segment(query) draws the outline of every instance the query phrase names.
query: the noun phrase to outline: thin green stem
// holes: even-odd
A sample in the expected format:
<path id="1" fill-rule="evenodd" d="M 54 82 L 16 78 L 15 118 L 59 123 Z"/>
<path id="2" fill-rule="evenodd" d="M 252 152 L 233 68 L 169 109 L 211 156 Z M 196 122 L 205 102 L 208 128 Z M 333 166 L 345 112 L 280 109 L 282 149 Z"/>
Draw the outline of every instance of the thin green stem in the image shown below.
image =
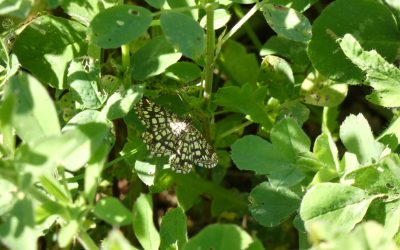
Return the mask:
<path id="1" fill-rule="evenodd" d="M 86 231 L 80 231 L 78 237 L 77 237 L 83 248 L 89 250 L 97 250 L 99 249 L 92 239 L 87 233 Z"/>
<path id="2" fill-rule="evenodd" d="M 238 131 L 239 130 L 244 128 L 254 123 L 253 121 L 247 121 L 243 123 L 226 131 L 223 133 L 222 133 L 218 136 L 217 140 L 219 140 L 225 137 Z"/>
<path id="3" fill-rule="evenodd" d="M 329 124 L 328 126 L 329 119 L 329 107 L 324 107 L 323 110 L 322 116 L 321 129 L 323 132 L 328 130 L 329 132 Z"/>
<path id="4" fill-rule="evenodd" d="M 248 210 L 248 202 L 242 197 L 238 194 L 234 192 L 221 187 L 221 186 L 213 183 L 204 179 L 199 177 L 198 175 L 192 174 L 185 175 L 181 174 L 174 174 L 174 179 L 177 185 L 186 186 L 190 185 L 193 188 L 197 190 L 202 190 L 206 194 L 215 199 L 221 201 L 225 204 L 228 204 L 240 211 L 245 212 Z"/>
<path id="5" fill-rule="evenodd" d="M 205 100 L 207 106 L 208 106 L 211 96 L 213 81 L 214 58 L 215 44 L 214 18 L 214 4 L 207 4 L 205 9 L 206 9 L 207 24 L 206 41 L 206 63 L 204 71 L 204 89 L 203 96 Z"/>
<path id="6" fill-rule="evenodd" d="M 255 14 L 258 9 L 258 5 L 256 4 L 251 8 L 235 26 L 227 33 L 221 41 L 221 46 L 237 32 L 251 17 Z"/>
<path id="7" fill-rule="evenodd" d="M 258 37 L 254 31 L 249 25 L 246 24 L 245 23 L 243 27 L 248 35 L 248 36 L 253 43 L 257 49 L 261 49 L 262 45 L 261 41 L 258 38 Z M 241 8 L 240 5 L 234 5 L 233 9 L 235 13 L 238 17 L 242 19 L 243 17 L 244 16 Z"/>
<path id="8" fill-rule="evenodd" d="M 121 46 L 122 65 L 125 70 L 129 68 L 130 66 L 130 51 L 129 44 L 125 44 Z"/>

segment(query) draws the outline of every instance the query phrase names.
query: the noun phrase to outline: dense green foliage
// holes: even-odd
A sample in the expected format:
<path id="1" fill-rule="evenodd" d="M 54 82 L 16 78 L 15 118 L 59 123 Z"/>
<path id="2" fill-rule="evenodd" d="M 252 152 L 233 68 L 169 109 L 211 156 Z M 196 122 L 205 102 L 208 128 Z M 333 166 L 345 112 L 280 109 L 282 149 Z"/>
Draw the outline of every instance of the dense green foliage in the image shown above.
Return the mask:
<path id="1" fill-rule="evenodd" d="M 138 1 L 76 0 L 0 1 L 1 40 L 0 57 L 0 232 L 1 248 L 16 249 L 237 249 L 398 249 L 400 220 L 400 158 L 397 150 L 400 140 L 400 71 L 396 64 L 400 58 L 400 3 L 392 0 L 269 0 L 142 0 Z M 141 138 L 144 129 L 135 111 L 135 106 L 143 96 L 181 116 L 183 120 L 191 120 L 218 153 L 218 166 L 212 169 L 197 167 L 189 174 L 174 173 L 168 164 L 168 158 L 151 155 Z"/>

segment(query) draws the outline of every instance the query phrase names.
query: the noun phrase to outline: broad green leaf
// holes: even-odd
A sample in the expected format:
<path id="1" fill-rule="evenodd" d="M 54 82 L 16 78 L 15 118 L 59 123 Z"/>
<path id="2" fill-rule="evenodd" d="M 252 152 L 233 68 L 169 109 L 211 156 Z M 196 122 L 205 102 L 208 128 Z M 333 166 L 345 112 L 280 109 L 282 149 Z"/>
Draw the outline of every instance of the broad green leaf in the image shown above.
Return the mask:
<path id="1" fill-rule="evenodd" d="M 165 75 L 174 79 L 185 83 L 188 82 L 198 79 L 201 77 L 201 70 L 196 64 L 189 62 L 177 62 L 168 67 L 165 71 Z"/>
<path id="2" fill-rule="evenodd" d="M 59 89 L 65 89 L 65 80 L 68 65 L 71 60 L 86 55 L 87 49 L 87 42 L 85 41 L 86 33 L 85 27 L 76 22 L 67 20 L 68 19 L 53 16 L 43 15 L 33 20 L 17 37 L 12 51 L 17 55 L 22 67 L 27 69 L 43 83 Z"/>
<path id="3" fill-rule="evenodd" d="M 148 186 L 150 186 L 154 185 L 155 176 L 156 172 L 156 165 L 146 162 L 141 161 L 136 159 L 134 167 L 136 172 L 136 173 L 141 181 Z"/>
<path id="4" fill-rule="evenodd" d="M 185 250 L 206 249 L 222 249 L 239 250 L 246 249 L 251 244 L 252 240 L 248 233 L 243 230 L 239 227 L 235 225 L 227 224 L 215 224 L 206 227 L 196 235 L 190 239 L 183 249 Z"/>
<path id="5" fill-rule="evenodd" d="M 224 27 L 228 23 L 231 18 L 231 16 L 227 10 L 223 9 L 215 9 L 214 12 L 214 30 L 220 29 L 220 28 Z M 207 20 L 207 15 L 203 16 L 200 22 L 200 25 L 204 28 L 206 28 Z"/>
<path id="6" fill-rule="evenodd" d="M 267 92 L 266 87 L 254 87 L 249 84 L 247 84 L 241 87 L 233 86 L 220 88 L 215 95 L 216 99 L 216 103 L 226 108 L 226 109 L 244 114 L 248 116 L 248 119 L 261 124 L 266 128 L 270 128 L 272 125 L 272 119 L 269 115 L 267 108 L 264 102 Z"/>
<path id="7" fill-rule="evenodd" d="M 260 74 L 258 78 L 259 82 L 264 85 L 264 84 L 268 87 L 269 93 L 271 96 L 283 102 L 284 101 L 294 96 L 294 79 L 292 70 L 289 64 L 283 59 L 276 56 L 270 55 L 266 55 L 261 64 Z"/>
<path id="8" fill-rule="evenodd" d="M 70 130 L 75 128 L 78 125 L 86 124 L 91 122 L 95 122 L 98 121 L 100 114 L 100 112 L 96 110 L 92 110 L 88 109 L 89 110 L 84 110 L 80 112 L 70 119 L 66 125 L 62 128 L 62 132 L 64 133 Z"/>
<path id="9" fill-rule="evenodd" d="M 391 237 L 387 233 L 382 226 L 374 221 L 368 221 L 358 225 L 352 232 L 341 231 L 331 225 L 326 225 L 318 227 L 315 227 L 313 235 L 315 243 L 312 248 L 315 249 L 324 249 L 329 245 L 329 249 L 336 250 L 350 249 L 355 250 L 375 249 L 384 250 L 394 250 L 399 248 Z M 328 238 L 323 236 L 329 234 Z"/>
<path id="10" fill-rule="evenodd" d="M 314 145 L 313 152 L 317 159 L 323 163 L 323 164 L 329 168 L 338 172 L 340 171 L 340 165 L 338 157 L 338 150 L 332 136 L 329 131 L 325 131 L 327 132 L 324 132 L 316 138 Z"/>
<path id="11" fill-rule="evenodd" d="M 150 25 L 152 18 L 151 12 L 144 8 L 132 5 L 118 5 L 102 11 L 93 18 L 89 27 L 89 36 L 91 40 L 101 48 L 115 48 L 132 41 L 138 38 L 145 33 L 145 32 Z"/>
<path id="12" fill-rule="evenodd" d="M 108 99 L 106 103 L 101 112 L 106 115 L 109 120 L 114 120 L 126 116 L 133 107 L 134 104 L 138 102 L 142 95 L 144 89 L 143 85 L 133 85 L 127 89 L 118 90 L 111 95 Z"/>
<path id="13" fill-rule="evenodd" d="M 141 48 L 137 52 L 132 55 L 132 62 L 133 78 L 140 80 L 163 73 L 169 66 L 175 63 L 180 59 L 182 54 L 175 51 L 173 47 L 168 42 L 164 36 L 159 36 L 152 39 Z"/>
<path id="14" fill-rule="evenodd" d="M 145 0 L 148 4 L 155 8 L 159 9 L 165 4 L 166 0 Z"/>
<path id="15" fill-rule="evenodd" d="M 295 160 L 299 153 L 309 152 L 311 144 L 310 140 L 308 137 L 295 120 L 290 118 L 280 120 L 272 129 L 271 132 L 271 141 L 274 146 L 285 155 L 285 157 L 291 161 Z"/>
<path id="16" fill-rule="evenodd" d="M 25 198 L 26 199 L 19 200 L 14 206 L 8 215 L 0 225 L 0 239 L 2 243 L 5 246 L 10 249 L 28 249 L 37 250 L 37 244 L 36 244 L 39 234 L 35 229 L 35 225 L 34 210 L 33 206 L 32 201 Z"/>
<path id="17" fill-rule="evenodd" d="M 352 115 L 348 116 L 345 120 L 340 127 L 340 138 L 343 143 L 349 152 L 356 154 L 358 161 L 362 164 L 368 164 L 379 159 L 381 154 L 383 150 L 383 145 L 375 140 L 370 127 L 367 121 L 362 114 L 356 115 L 358 116 Z"/>
<path id="18" fill-rule="evenodd" d="M 160 243 L 160 237 L 154 225 L 153 220 L 152 201 L 150 195 L 141 194 L 134 204 L 133 209 L 133 227 L 135 235 L 143 248 L 146 250 L 154 250 L 159 249 Z"/>
<path id="19" fill-rule="evenodd" d="M 400 117 L 396 117 L 393 121 L 392 120 L 389 126 L 383 131 L 377 139 L 382 143 L 394 150 L 396 149 L 400 141 Z"/>
<path id="20" fill-rule="evenodd" d="M 217 61 L 219 66 L 224 73 L 228 76 L 231 81 L 239 85 L 243 85 L 247 83 L 253 84 L 256 83 L 259 72 L 259 64 L 255 55 L 251 53 L 247 53 L 245 47 L 239 43 L 231 40 L 228 40 L 224 45 L 219 56 Z"/>
<path id="21" fill-rule="evenodd" d="M 7 95 L 3 97 L 2 102 L 0 106 L 0 133 L 2 136 L 2 145 L 1 146 L 3 151 L 2 154 L 9 155 L 13 155 L 15 150 L 15 145 L 16 141 L 12 125 L 15 114 L 16 99 L 14 95 Z"/>
<path id="22" fill-rule="evenodd" d="M 94 60 L 80 59 L 78 60 L 72 60 L 68 68 L 67 77 L 67 83 L 74 96 L 76 101 L 82 105 L 81 109 L 98 109 L 102 104 L 105 101 L 105 97 L 101 94 L 97 85 L 99 70 L 99 66 L 92 61 Z"/>
<path id="23" fill-rule="evenodd" d="M 176 188 L 176 193 L 179 206 L 180 207 L 185 211 L 188 211 L 193 205 L 198 198 L 199 200 L 199 195 L 201 194 L 201 190 L 198 190 L 197 188 L 190 185 L 177 185 Z"/>
<path id="24" fill-rule="evenodd" d="M 242 170 L 250 170 L 255 171 L 256 174 L 269 174 L 276 171 L 282 171 L 290 168 L 291 161 L 287 157 L 284 152 L 283 152 L 267 141 L 257 136 L 251 135 L 247 135 L 237 141 L 231 146 L 232 150 L 232 159 L 237 167 Z"/>
<path id="25" fill-rule="evenodd" d="M 257 222 L 264 226 L 272 227 L 280 224 L 294 213 L 299 207 L 301 199 L 293 192 L 289 189 L 284 187 L 275 187 L 267 182 L 263 182 L 257 186 L 251 191 L 249 199 L 250 201 L 250 211 Z"/>
<path id="26" fill-rule="evenodd" d="M 90 204 L 94 201 L 98 185 L 101 179 L 101 173 L 108 156 L 108 154 L 111 148 L 109 144 L 102 144 L 96 153 L 92 155 L 86 166 L 85 170 L 84 185 L 84 191 L 87 200 Z"/>
<path id="27" fill-rule="evenodd" d="M 284 6 L 292 8 L 300 12 L 302 12 L 308 9 L 312 5 L 319 0 L 269 0 L 268 3 Z"/>
<path id="28" fill-rule="evenodd" d="M 107 197 L 97 202 L 95 206 L 93 211 L 96 216 L 101 219 L 114 226 L 122 226 L 132 224 L 132 220 L 133 218 L 130 210 L 125 207 L 119 200 L 113 197 Z"/>
<path id="29" fill-rule="evenodd" d="M 311 188 L 304 196 L 300 208 L 300 215 L 308 231 L 313 227 L 313 223 L 322 223 L 327 224 L 332 228 L 346 232 L 350 232 L 354 227 L 358 223 L 362 220 L 370 204 L 375 197 L 369 195 L 361 189 L 358 188 L 335 183 L 320 183 Z"/>
<path id="30" fill-rule="evenodd" d="M 340 43 L 341 48 L 347 57 L 356 65 L 367 74 L 366 84 L 368 84 L 375 89 L 371 94 L 366 97 L 366 99 L 378 105 L 386 107 L 396 107 L 400 106 L 400 70 L 394 65 L 387 62 L 376 50 L 364 51 L 360 44 L 354 37 L 349 34 L 346 34 Z"/>
<path id="31" fill-rule="evenodd" d="M 176 247 L 181 250 L 186 243 L 188 239 L 187 238 L 187 226 L 186 217 L 182 209 L 178 207 L 168 211 L 162 219 L 160 227 L 160 235 L 161 239 L 160 248 L 161 250 L 168 249 L 171 245 Z"/>
<path id="32" fill-rule="evenodd" d="M 306 44 L 299 42 L 294 41 L 281 37 L 277 36 L 273 36 L 267 40 L 267 41 L 263 46 L 260 51 L 260 56 L 275 55 L 282 57 L 291 62 L 290 65 L 294 73 L 300 72 L 302 73 L 306 71 L 310 64 L 306 51 Z"/>
<path id="33" fill-rule="evenodd" d="M 268 3 L 268 4 L 263 5 L 262 10 L 264 17 L 272 29 L 279 35 L 291 40 L 302 42 L 308 42 L 311 38 L 311 25 L 307 18 L 299 12 L 294 9 L 276 5 Z"/>
<path id="34" fill-rule="evenodd" d="M 198 20 L 199 11 L 198 8 L 192 8 L 195 7 L 197 4 L 198 3 L 194 0 L 167 0 L 168 5 L 173 9 L 179 8 L 183 9 L 189 9 L 186 11 L 182 11 L 182 13 L 184 13 L 191 17 L 195 20 Z"/>
<path id="35" fill-rule="evenodd" d="M 187 15 L 177 12 L 166 12 L 161 14 L 160 21 L 161 28 L 163 29 L 166 38 L 171 45 L 185 56 L 193 59 L 197 59 L 204 53 L 205 47 L 205 36 L 204 31 L 199 24 L 192 18 Z"/>
<path id="36" fill-rule="evenodd" d="M 4 0 L 0 2 L 0 16 L 12 16 L 17 17 L 23 19 L 27 18 L 34 4 L 34 0 Z"/>
<path id="37" fill-rule="evenodd" d="M 336 40 L 348 33 L 355 35 L 365 49 L 375 49 L 390 62 L 396 57 L 400 35 L 395 18 L 388 8 L 381 1 L 369 0 L 353 0 L 350 8 L 348 0 L 338 0 L 333 2 L 323 10 L 320 16 L 314 21 L 312 33 L 313 35 L 308 47 L 308 53 L 314 67 L 322 74 L 329 78 L 343 82 L 350 83 L 360 83 L 363 77 L 361 70 L 351 63 L 341 50 Z"/>
<path id="38" fill-rule="evenodd" d="M 52 101 L 45 88 L 33 77 L 25 73 L 21 73 L 10 78 L 5 91 L 5 96 L 15 96 L 16 107 L 15 114 L 13 118 L 13 126 L 15 129 L 18 136 L 24 141 L 28 143 L 32 143 L 40 139 L 51 136 L 60 134 L 60 126 L 56 110 Z"/>
<path id="39" fill-rule="evenodd" d="M 280 106 L 280 111 L 277 120 L 281 120 L 286 118 L 289 117 L 293 118 L 297 123 L 301 125 L 305 123 L 309 118 L 310 114 L 310 110 L 298 100 L 295 100 L 291 101 L 287 101 Z"/>
<path id="40" fill-rule="evenodd" d="M 29 146 L 22 147 L 19 151 L 20 157 L 17 158 L 17 165 L 23 170 L 30 173 L 34 176 L 42 174 L 38 170 L 42 169 L 43 171 L 50 170 L 59 165 L 63 166 L 70 171 L 76 171 L 83 167 L 102 145 L 108 141 L 106 139 L 109 134 L 109 129 L 106 125 L 98 123 L 87 123 L 89 124 L 79 125 L 64 134 L 60 136 L 53 136 L 37 142 Z"/>
<path id="41" fill-rule="evenodd" d="M 15 190 L 17 190 L 16 186 L 10 182 L 4 179 L 0 179 L 0 190 L 2 190 L 2 192 L 0 196 L 0 216 L 2 216 L 11 210 L 16 202 L 17 202 L 17 199 L 15 199 Z"/>
<path id="42" fill-rule="evenodd" d="M 97 0 L 87 0 L 83 4 L 77 1 L 61 1 L 60 4 L 63 9 L 64 9 L 65 13 L 69 15 L 73 18 L 86 26 L 89 26 L 90 21 L 92 20 L 94 16 L 100 12 L 100 10 L 104 8 L 103 4 Z"/>
<path id="43" fill-rule="evenodd" d="M 59 246 L 63 248 L 67 247 L 78 233 L 79 231 L 79 225 L 78 221 L 74 220 L 70 220 L 66 225 L 62 226 L 58 234 L 57 241 Z"/>
<path id="44" fill-rule="evenodd" d="M 380 194 L 395 195 L 400 192 L 400 157 L 396 154 L 390 154 L 377 163 L 369 166 L 358 169 L 346 175 L 346 180 L 352 180 L 353 186 L 358 187 L 366 191 L 370 194 Z"/>
<path id="45" fill-rule="evenodd" d="M 328 79 L 322 75 L 317 72 L 310 72 L 304 80 L 301 85 L 300 94 L 300 98 L 304 103 L 313 105 L 327 107 L 331 107 L 338 106 L 346 98 L 348 90 L 347 84 L 341 83 L 337 83 L 333 81 Z"/>
<path id="46" fill-rule="evenodd" d="M 102 241 L 101 248 L 101 249 L 108 250 L 137 250 L 137 248 L 133 247 L 130 243 L 124 236 L 122 232 L 115 228 L 109 232 L 109 233 L 106 238 Z"/>

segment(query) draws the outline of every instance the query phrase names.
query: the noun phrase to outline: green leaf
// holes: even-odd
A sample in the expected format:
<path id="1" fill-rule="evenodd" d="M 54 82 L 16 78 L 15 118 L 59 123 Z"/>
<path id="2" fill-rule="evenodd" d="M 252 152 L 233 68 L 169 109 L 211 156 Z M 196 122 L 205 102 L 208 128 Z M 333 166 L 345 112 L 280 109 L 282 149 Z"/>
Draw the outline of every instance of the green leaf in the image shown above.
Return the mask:
<path id="1" fill-rule="evenodd" d="M 109 250 L 137 250 L 137 248 L 133 247 L 127 239 L 126 239 L 121 231 L 115 228 L 113 228 L 109 233 L 105 239 L 103 240 L 101 246 L 103 247 L 100 249 Z"/>
<path id="2" fill-rule="evenodd" d="M 160 227 L 160 235 L 161 239 L 160 248 L 161 250 L 168 249 L 172 245 L 177 247 L 177 249 L 182 249 L 185 244 L 186 244 L 187 240 L 187 233 L 186 216 L 181 208 L 175 208 L 168 211 L 162 219 Z"/>
<path id="3" fill-rule="evenodd" d="M 252 135 L 248 135 L 238 140 L 231 146 L 232 150 L 232 159 L 237 167 L 241 170 L 251 170 L 256 172 L 256 174 L 269 174 L 275 171 L 281 171 L 286 168 L 286 169 L 290 167 L 290 162 L 284 153 L 267 141 L 257 136 Z"/>
<path id="4" fill-rule="evenodd" d="M 257 82 L 257 78 L 259 73 L 259 64 L 255 55 L 251 53 L 247 53 L 245 47 L 239 43 L 231 40 L 228 40 L 224 45 L 218 58 L 217 62 L 221 69 L 229 78 L 233 82 L 240 85 L 243 85 L 247 83 L 253 84 Z"/>
<path id="5" fill-rule="evenodd" d="M 21 19 L 26 19 L 29 14 L 34 3 L 33 1 L 19 0 L 4 0 L 0 2 L 0 16 L 12 16 L 17 17 Z"/>
<path id="6" fill-rule="evenodd" d="M 224 87 L 220 88 L 215 95 L 216 99 L 216 103 L 223 106 L 227 109 L 247 115 L 249 119 L 256 122 L 262 124 L 266 128 L 270 128 L 272 125 L 272 118 L 270 118 L 266 106 L 264 102 L 267 92 L 266 87 L 254 87 L 249 84 L 247 84 L 241 87 L 234 86 Z"/>
<path id="7" fill-rule="evenodd" d="M 107 197 L 97 202 L 95 206 L 93 211 L 96 216 L 101 219 L 114 226 L 122 226 L 132 224 L 132 220 L 133 218 L 130 210 L 125 207 L 119 200 L 113 197 Z"/>
<path id="8" fill-rule="evenodd" d="M 84 192 L 88 201 L 89 201 L 91 205 L 95 198 L 96 192 L 97 187 L 101 179 L 101 173 L 108 156 L 111 147 L 107 144 L 102 144 L 96 153 L 92 155 L 86 166 L 85 170 L 84 185 Z"/>
<path id="9" fill-rule="evenodd" d="M 63 166 L 70 171 L 77 171 L 86 164 L 93 154 L 97 152 L 106 141 L 106 139 L 109 134 L 109 129 L 106 125 L 98 123 L 88 123 L 90 124 L 79 125 L 62 135 L 50 137 L 32 144 L 28 147 L 22 147 L 19 152 L 21 156 L 19 157 L 17 162 L 19 167 L 32 174 L 33 176 L 40 175 L 38 169 L 46 170 L 50 170 L 59 165 Z"/>
<path id="10" fill-rule="evenodd" d="M 136 173 L 141 181 L 148 186 L 150 186 L 154 185 L 155 176 L 156 172 L 156 165 L 146 162 L 141 161 L 136 159 L 134 167 L 136 172 Z"/>
<path id="11" fill-rule="evenodd" d="M 337 106 L 343 102 L 347 95 L 348 89 L 348 84 L 337 83 L 333 81 L 328 79 L 319 73 L 314 71 L 309 73 L 303 81 L 301 85 L 300 94 L 300 98 L 304 103 L 319 106 L 328 107 L 332 107 Z"/>
<path id="12" fill-rule="evenodd" d="M 283 187 L 275 187 L 267 182 L 263 182 L 252 189 L 249 199 L 250 201 L 250 211 L 257 222 L 264 226 L 272 227 L 280 224 L 294 213 L 299 208 L 300 204 L 300 198 L 294 192 L 287 188 Z"/>
<path id="13" fill-rule="evenodd" d="M 400 106 L 400 79 L 400 70 L 394 65 L 387 62 L 376 50 L 364 51 L 360 44 L 354 37 L 349 34 L 346 34 L 340 43 L 341 48 L 347 57 L 356 65 L 367 74 L 366 84 L 368 84 L 375 89 L 371 94 L 366 97 L 366 99 L 373 103 L 386 107 L 396 107 Z"/>
<path id="14" fill-rule="evenodd" d="M 299 12 L 294 9 L 275 5 L 270 3 L 263 5 L 262 10 L 264 17 L 272 29 L 279 35 L 291 40 L 302 42 L 308 42 L 311 38 L 311 25 L 307 18 Z"/>
<path id="15" fill-rule="evenodd" d="M 294 119 L 297 123 L 301 125 L 303 124 L 309 119 L 310 115 L 310 110 L 298 100 L 295 100 L 291 101 L 287 101 L 280 106 L 280 111 L 277 120 L 285 119 L 286 117 L 290 117 Z"/>
<path id="16" fill-rule="evenodd" d="M 100 10 L 104 8 L 103 4 L 97 0 L 87 0 L 83 4 L 77 1 L 60 1 L 60 6 L 64 9 L 65 13 L 69 15 L 73 18 L 88 27 L 90 22 L 96 14 L 100 12 Z"/>
<path id="17" fill-rule="evenodd" d="M 174 79 L 182 82 L 185 83 L 195 80 L 201 77 L 201 70 L 196 64 L 188 62 L 177 62 L 168 67 L 165 71 L 165 75 Z"/>
<path id="18" fill-rule="evenodd" d="M 215 9 L 214 12 L 214 30 L 220 29 L 221 28 L 227 25 L 227 24 L 231 18 L 231 16 L 227 10 L 223 9 Z M 200 23 L 201 27 L 206 28 L 207 21 L 207 17 L 208 16 L 204 15 L 201 20 Z"/>
<path id="19" fill-rule="evenodd" d="M 54 105 L 46 90 L 36 79 L 29 75 L 24 73 L 21 73 L 10 78 L 5 91 L 5 96 L 15 96 L 16 107 L 15 114 L 13 118 L 13 126 L 16 130 L 18 136 L 24 141 L 30 143 L 51 136 L 60 134 L 60 126 Z"/>
<path id="20" fill-rule="evenodd" d="M 160 237 L 153 223 L 153 218 L 152 203 L 151 196 L 147 195 L 141 194 L 134 204 L 133 209 L 133 226 L 134 232 L 137 238 L 141 245 L 145 250 L 158 249 L 160 245 Z"/>
<path id="21" fill-rule="evenodd" d="M 99 65 L 94 63 L 93 60 L 81 59 L 72 60 L 68 68 L 67 77 L 67 83 L 72 92 L 74 96 L 76 101 L 82 105 L 81 109 L 98 109 L 102 104 L 105 100 L 105 97 L 101 94 L 97 85 L 99 70 Z"/>
<path id="22" fill-rule="evenodd" d="M 340 171 L 340 165 L 338 157 L 338 150 L 336 146 L 335 142 L 331 135 L 329 131 L 325 131 L 327 132 L 324 132 L 316 138 L 314 145 L 313 151 L 316 158 L 322 163 L 329 168 L 338 172 Z"/>
<path id="23" fill-rule="evenodd" d="M 2 216 L 9 212 L 17 201 L 17 199 L 15 199 L 15 190 L 17 190 L 17 187 L 12 183 L 4 179 L 0 178 L 0 190 L 2 190 L 2 192 L 0 196 L 0 216 Z"/>
<path id="24" fill-rule="evenodd" d="M 159 9 L 165 4 L 166 0 L 145 0 L 148 4 L 155 8 Z"/>
<path id="25" fill-rule="evenodd" d="M 308 231 L 316 222 L 327 224 L 332 228 L 340 229 L 344 232 L 350 232 L 354 227 L 358 223 L 362 220 L 370 204 L 375 197 L 368 196 L 368 194 L 361 189 L 358 188 L 335 183 L 320 183 L 311 188 L 304 196 L 300 208 L 300 215 Z"/>
<path id="26" fill-rule="evenodd" d="M 260 74 L 258 79 L 264 86 L 264 84 L 268 86 L 269 92 L 270 95 L 281 101 L 291 98 L 294 94 L 294 78 L 292 70 L 290 66 L 286 61 L 281 58 L 271 55 L 267 55 L 269 56 L 265 56 L 261 64 Z"/>
<path id="27" fill-rule="evenodd" d="M 263 46 L 260 51 L 260 56 L 275 55 L 282 57 L 291 62 L 290 65 L 293 70 L 293 72 L 298 73 L 302 73 L 306 71 L 310 64 L 307 54 L 306 49 L 306 45 L 303 43 L 290 40 L 282 37 L 276 36 L 271 36 Z"/>
<path id="28" fill-rule="evenodd" d="M 139 100 L 143 96 L 144 86 L 137 84 L 131 86 L 127 89 L 118 90 L 111 95 L 108 99 L 106 103 L 101 112 L 101 113 L 106 115 L 109 120 L 114 120 L 126 116 L 133 107 Z"/>
<path id="29" fill-rule="evenodd" d="M 152 20 L 152 16 L 151 12 L 144 8 L 132 5 L 118 5 L 104 10 L 94 17 L 91 22 L 89 28 L 89 35 L 91 40 L 101 48 L 115 48 L 132 41 L 138 38 L 145 33 Z"/>
<path id="30" fill-rule="evenodd" d="M 74 220 L 72 220 L 62 227 L 61 228 L 58 234 L 57 240 L 60 247 L 64 248 L 68 246 L 72 241 L 79 231 L 79 226 L 78 221 Z"/>
<path id="31" fill-rule="evenodd" d="M 352 115 L 348 116 L 345 120 L 340 127 L 340 138 L 343 143 L 349 152 L 356 154 L 357 158 L 360 163 L 365 165 L 378 160 L 384 148 L 382 144 L 376 141 L 375 140 L 370 127 L 367 121 L 362 114 L 356 115 L 358 116 Z"/>
<path id="32" fill-rule="evenodd" d="M 132 55 L 133 78 L 138 80 L 142 80 L 149 77 L 161 74 L 171 65 L 175 63 L 180 59 L 182 54 L 175 51 L 173 47 L 169 44 L 165 37 L 159 36 L 152 39 L 148 42 L 141 48 L 137 52 Z"/>
<path id="33" fill-rule="evenodd" d="M 51 85 L 53 87 L 61 89 L 65 88 L 65 80 L 68 65 L 72 59 L 86 55 L 87 49 L 87 42 L 85 41 L 86 33 L 85 27 L 76 22 L 53 16 L 43 15 L 33 20 L 17 37 L 12 51 L 17 55 L 22 67 L 28 69 L 31 73 L 37 77 L 40 82 Z"/>
<path id="34" fill-rule="evenodd" d="M 28 249 L 37 250 L 37 244 L 32 244 L 37 242 L 39 235 L 35 228 L 34 213 L 32 201 L 25 198 L 26 199 L 19 200 L 14 206 L 8 215 L 0 225 L 0 237 L 2 244 L 3 244 L 10 249 Z"/>
<path id="35" fill-rule="evenodd" d="M 190 58 L 195 59 L 199 58 L 204 52 L 205 48 L 205 36 L 204 31 L 199 24 L 192 18 L 187 15 L 177 12 L 166 12 L 161 14 L 160 21 L 161 28 L 163 29 L 166 38 L 175 48 L 185 56 Z"/>
<path id="36" fill-rule="evenodd" d="M 314 237 L 316 244 L 313 245 L 313 248 L 319 249 L 329 245 L 329 249 L 336 250 L 348 249 L 350 245 L 352 250 L 379 249 L 386 250 L 399 249 L 393 239 L 387 233 L 381 225 L 373 221 L 368 221 L 358 225 L 352 232 L 348 232 L 339 230 L 329 225 L 320 226 L 315 228 L 315 232 Z M 328 238 L 323 236 L 329 234 Z"/>
<path id="37" fill-rule="evenodd" d="M 269 0 L 268 3 L 272 3 L 272 4 L 284 6 L 292 8 L 300 12 L 302 12 L 308 9 L 313 4 L 319 0 L 295 0 L 297 1 L 289 0 Z"/>
<path id="38" fill-rule="evenodd" d="M 366 191 L 370 194 L 384 194 L 391 195 L 397 198 L 397 195 L 400 191 L 400 159 L 399 155 L 391 153 L 384 158 L 378 163 L 365 167 L 354 170 L 356 171 L 351 172 L 346 175 L 346 180 L 352 180 L 353 186 L 358 187 Z"/>
<path id="39" fill-rule="evenodd" d="M 198 20 L 199 11 L 200 10 L 196 7 L 198 3 L 194 0 L 167 0 L 168 5 L 173 9 L 175 9 L 179 8 L 179 12 L 181 12 L 187 14 L 187 15 L 192 17 L 194 20 Z M 187 9 L 187 11 L 182 11 L 185 9 Z"/>
<path id="40" fill-rule="evenodd" d="M 243 230 L 239 227 L 235 225 L 225 224 L 214 224 L 206 227 L 196 235 L 192 238 L 189 241 L 184 247 L 183 250 L 206 249 L 221 249 L 240 250 L 245 249 L 251 244 L 252 240 L 248 233 Z"/>
<path id="41" fill-rule="evenodd" d="M 190 185 L 177 185 L 176 188 L 176 193 L 179 206 L 180 207 L 185 211 L 188 211 L 194 204 L 197 199 L 199 199 L 200 193 L 201 195 L 201 190 L 198 190 L 197 188 Z"/>
<path id="42" fill-rule="evenodd" d="M 310 141 L 306 134 L 304 133 L 295 120 L 288 118 L 280 121 L 271 129 L 271 138 L 272 144 L 261 138 L 256 136 L 250 135 L 244 137 L 235 142 L 231 147 L 232 149 L 232 159 L 240 170 L 251 170 L 256 172 L 256 174 L 270 174 L 275 180 L 281 182 L 281 185 L 292 185 L 300 179 L 304 177 L 300 172 L 294 171 L 293 167 L 297 160 L 298 155 L 301 153 L 309 152 L 310 145 Z M 276 180 L 275 178 L 283 178 L 279 180 Z M 294 182 L 286 182 L 290 180 Z"/>
<path id="43" fill-rule="evenodd" d="M 6 154 L 13 155 L 15 148 L 15 139 L 16 141 L 13 131 L 13 127 L 12 125 L 15 114 L 15 110 L 16 102 L 14 95 L 6 95 L 3 97 L 3 101 L 0 106 L 0 133 L 3 137 L 3 145 L 4 149 L 2 149 L 6 151 Z"/>
<path id="44" fill-rule="evenodd" d="M 362 71 L 349 61 L 339 47 L 337 39 L 348 33 L 355 35 L 359 41 L 362 41 L 362 46 L 368 49 L 375 49 L 390 62 L 396 57 L 398 46 L 398 42 L 400 34 L 398 29 L 396 20 L 385 4 L 380 1 L 370 0 L 355 0 L 351 2 L 351 8 L 348 0 L 338 0 L 333 2 L 323 10 L 321 14 L 314 22 L 312 31 L 313 35 L 308 47 L 308 54 L 315 68 L 322 74 L 331 79 L 349 83 L 359 83 L 363 77 Z"/>

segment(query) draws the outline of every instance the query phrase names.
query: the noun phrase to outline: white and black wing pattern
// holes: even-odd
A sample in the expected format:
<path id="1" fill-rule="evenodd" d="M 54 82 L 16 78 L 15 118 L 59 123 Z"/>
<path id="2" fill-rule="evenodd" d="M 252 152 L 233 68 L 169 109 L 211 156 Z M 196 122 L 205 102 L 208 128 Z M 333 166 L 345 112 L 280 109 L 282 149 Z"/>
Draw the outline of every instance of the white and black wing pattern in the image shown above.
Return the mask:
<path id="1" fill-rule="evenodd" d="M 195 165 L 208 168 L 214 168 L 218 163 L 218 159 L 216 154 L 202 135 L 189 121 L 181 119 L 175 114 L 156 104 L 147 99 L 142 99 L 136 107 L 136 111 L 139 117 L 146 129 L 142 136 L 143 140 L 151 153 L 161 156 L 170 156 L 169 161 L 172 170 L 179 173 L 189 173 Z"/>

